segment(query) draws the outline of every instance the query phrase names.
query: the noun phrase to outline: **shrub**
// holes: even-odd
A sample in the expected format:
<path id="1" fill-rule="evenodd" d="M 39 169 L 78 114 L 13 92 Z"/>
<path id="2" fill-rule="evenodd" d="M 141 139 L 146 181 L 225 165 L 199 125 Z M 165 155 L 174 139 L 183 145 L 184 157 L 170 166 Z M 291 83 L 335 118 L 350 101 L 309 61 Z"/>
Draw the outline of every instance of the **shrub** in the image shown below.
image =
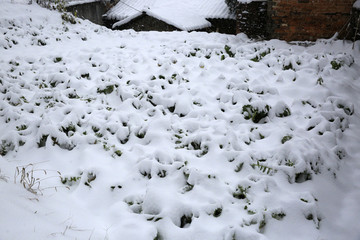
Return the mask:
<path id="1" fill-rule="evenodd" d="M 292 63 L 291 62 L 287 65 L 283 65 L 283 70 L 295 70 L 293 67 Z"/>
<path id="2" fill-rule="evenodd" d="M 292 136 L 288 135 L 286 136 L 284 136 L 281 141 L 282 145 L 283 144 L 288 141 L 292 139 Z"/>
<path id="3" fill-rule="evenodd" d="M 332 69 L 336 70 L 340 69 L 343 65 L 343 63 L 341 62 L 339 62 L 335 60 L 333 60 L 332 62 L 331 60 Z"/>
<path id="4" fill-rule="evenodd" d="M 102 93 L 106 95 L 109 94 L 111 94 L 114 90 L 114 85 L 109 85 L 107 86 L 103 89 L 98 88 L 97 91 L 97 93 L 103 94 Z"/>
<path id="5" fill-rule="evenodd" d="M 233 197 L 239 199 L 245 199 L 246 197 L 247 191 L 250 187 L 250 186 L 246 188 L 243 188 L 245 187 L 239 185 L 234 193 L 233 192 Z"/>
<path id="6" fill-rule="evenodd" d="M 271 214 L 272 218 L 276 219 L 277 220 L 281 220 L 287 215 L 283 212 L 275 212 Z"/>
<path id="7" fill-rule="evenodd" d="M 287 117 L 291 115 L 291 112 L 289 108 L 287 107 L 285 107 L 283 111 L 284 112 L 276 113 L 276 116 L 282 118 L 283 117 Z"/>
<path id="8" fill-rule="evenodd" d="M 263 119 L 267 117 L 269 113 L 270 107 L 271 106 L 267 105 L 262 109 L 261 110 L 257 107 L 253 107 L 252 105 L 244 105 L 242 109 L 242 114 L 246 115 L 245 116 L 244 118 L 247 120 L 251 119 L 254 123 L 258 123 Z"/>
<path id="9" fill-rule="evenodd" d="M 230 56 L 228 57 L 233 57 L 231 58 L 235 57 L 235 52 L 234 54 L 231 50 L 231 47 L 227 45 L 226 44 L 224 48 L 225 52 Z"/>
<path id="10" fill-rule="evenodd" d="M 82 176 L 70 176 L 68 177 L 61 177 L 61 183 L 65 185 L 71 186 L 79 181 L 80 181 L 81 177 Z"/>
<path id="11" fill-rule="evenodd" d="M 218 217 L 222 214 L 222 208 L 219 208 L 215 209 L 215 210 L 213 214 L 213 216 L 217 218 Z"/>

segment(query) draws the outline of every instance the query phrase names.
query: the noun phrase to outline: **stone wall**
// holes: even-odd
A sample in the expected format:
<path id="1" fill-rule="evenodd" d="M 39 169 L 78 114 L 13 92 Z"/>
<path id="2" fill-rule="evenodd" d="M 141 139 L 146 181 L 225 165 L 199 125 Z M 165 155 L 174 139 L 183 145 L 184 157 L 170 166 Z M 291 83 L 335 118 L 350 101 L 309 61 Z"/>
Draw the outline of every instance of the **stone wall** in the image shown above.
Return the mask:
<path id="1" fill-rule="evenodd" d="M 120 26 L 116 28 L 117 30 L 132 29 L 136 31 L 179 31 L 181 30 L 160 20 L 152 17 L 144 13 L 142 15 L 125 24 Z M 235 34 L 235 29 L 236 21 L 231 19 L 206 19 L 213 25 L 208 28 L 194 30 L 197 31 L 216 32 L 230 34 Z M 104 19 L 105 25 L 106 26 L 112 29 L 112 25 L 119 20 Z"/>
<path id="2" fill-rule="evenodd" d="M 344 39 L 353 40 L 360 40 L 360 9 L 357 9 L 353 8 L 352 11 L 350 22 L 344 33 L 342 33 Z"/>
<path id="3" fill-rule="evenodd" d="M 247 34 L 251 38 L 267 38 L 269 35 L 267 24 L 268 24 L 268 20 L 267 7 L 268 5 L 266 0 L 261 1 L 255 1 L 248 3 L 243 3 L 238 5 L 237 12 L 237 24 L 236 28 L 238 33 L 243 33 Z"/>
<path id="4" fill-rule="evenodd" d="M 179 29 L 162 21 L 152 17 L 145 14 L 142 14 L 142 15 L 134 19 L 128 23 L 120 26 L 115 29 L 119 30 L 128 29 L 132 29 L 136 31 L 174 31 L 179 30 Z"/>
<path id="5" fill-rule="evenodd" d="M 207 32 L 215 32 L 227 34 L 235 34 L 236 32 L 236 20 L 230 19 L 206 19 L 211 23 L 211 27 L 206 29 Z"/>
<path id="6" fill-rule="evenodd" d="M 355 0 L 268 0 L 268 10 L 269 22 L 267 26 L 268 30 L 271 34 L 271 38 L 277 38 L 289 41 L 294 40 L 315 40 L 319 38 L 330 38 L 337 32 L 343 32 L 350 20 L 352 6 Z"/>
<path id="7" fill-rule="evenodd" d="M 102 1 L 97 1 L 95 2 L 85 3 L 66 7 L 67 11 L 71 12 L 75 15 L 81 18 L 86 19 L 87 19 L 92 22 L 101 25 L 105 24 L 103 22 L 102 15 L 106 13 L 107 9 L 105 5 Z"/>

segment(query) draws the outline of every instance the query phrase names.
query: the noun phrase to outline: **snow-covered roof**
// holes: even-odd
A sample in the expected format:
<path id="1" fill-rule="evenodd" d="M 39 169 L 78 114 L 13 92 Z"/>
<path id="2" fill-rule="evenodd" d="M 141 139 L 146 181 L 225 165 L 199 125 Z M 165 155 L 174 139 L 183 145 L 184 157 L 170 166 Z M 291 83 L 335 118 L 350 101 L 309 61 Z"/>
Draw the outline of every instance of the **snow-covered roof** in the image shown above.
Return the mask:
<path id="1" fill-rule="evenodd" d="M 224 0 L 184 0 L 180 1 L 176 0 L 121 0 L 111 9 L 106 14 L 107 18 L 119 20 L 114 26 L 120 26 L 129 22 L 143 13 L 163 21 L 182 30 L 189 31 L 208 27 L 212 26 L 210 22 L 205 19 L 212 18 L 235 19 L 235 15 L 230 12 Z"/>
<path id="2" fill-rule="evenodd" d="M 353 7 L 359 9 L 360 9 L 360 0 L 358 0 L 354 3 Z"/>
<path id="3" fill-rule="evenodd" d="M 201 29 L 212 26 L 210 25 L 212 24 L 203 17 L 199 15 L 194 12 L 180 12 L 173 8 L 167 8 L 166 6 L 159 8 L 157 8 L 146 11 L 146 14 L 167 23 L 178 28 L 182 30 L 189 31 L 197 29 Z"/>
<path id="4" fill-rule="evenodd" d="M 101 0 L 69 0 L 65 1 L 65 4 L 67 7 L 70 6 L 82 4 L 92 3 L 94 2 L 98 2 Z"/>
<path id="5" fill-rule="evenodd" d="M 228 6 L 225 2 L 225 0 L 199 0 L 199 8 L 195 10 L 199 13 L 198 14 L 208 18 L 230 19 L 236 19 L 236 18 L 235 14 L 231 13 L 230 12 Z M 193 1 L 196 2 L 196 0 Z"/>

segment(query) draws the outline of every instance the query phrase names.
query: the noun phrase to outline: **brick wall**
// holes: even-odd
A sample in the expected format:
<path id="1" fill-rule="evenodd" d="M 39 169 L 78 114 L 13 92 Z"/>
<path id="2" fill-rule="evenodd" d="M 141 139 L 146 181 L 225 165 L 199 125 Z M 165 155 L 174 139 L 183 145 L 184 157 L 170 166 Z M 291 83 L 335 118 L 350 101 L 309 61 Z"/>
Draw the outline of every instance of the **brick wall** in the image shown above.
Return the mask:
<path id="1" fill-rule="evenodd" d="M 289 41 L 294 40 L 315 40 L 319 38 L 331 38 L 336 32 L 340 32 L 344 28 L 345 28 L 350 19 L 352 6 L 355 0 L 268 0 L 268 17 L 267 30 L 270 34 L 270 38 L 277 38 Z"/>

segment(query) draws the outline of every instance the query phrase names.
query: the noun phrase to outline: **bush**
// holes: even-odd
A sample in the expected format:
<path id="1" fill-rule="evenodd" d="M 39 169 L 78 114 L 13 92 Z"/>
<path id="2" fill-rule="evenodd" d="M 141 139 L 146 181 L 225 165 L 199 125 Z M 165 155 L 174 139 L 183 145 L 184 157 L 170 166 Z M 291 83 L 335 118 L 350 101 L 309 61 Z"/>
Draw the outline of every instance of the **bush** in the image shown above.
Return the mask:
<path id="1" fill-rule="evenodd" d="M 68 22 L 72 24 L 76 24 L 76 16 L 74 16 L 70 13 L 66 12 L 66 4 L 65 0 L 38 0 L 37 3 L 42 6 L 49 9 L 56 10 L 62 13 L 61 17 L 63 21 Z"/>
<path id="2" fill-rule="evenodd" d="M 288 141 L 292 139 L 292 136 L 288 135 L 287 135 L 283 137 L 281 141 L 282 145 L 283 144 Z"/>
<path id="3" fill-rule="evenodd" d="M 12 142 L 9 142 L 5 140 L 3 140 L 1 141 L 0 150 L 0 156 L 4 156 L 10 151 L 14 150 L 15 146 Z"/>
<path id="4" fill-rule="evenodd" d="M 227 45 L 226 44 L 224 48 L 225 52 L 230 56 L 228 57 L 233 57 L 231 58 L 235 57 L 235 52 L 234 54 L 231 50 L 231 47 Z"/>
<path id="5" fill-rule="evenodd" d="M 332 69 L 337 70 L 341 68 L 343 64 L 342 63 L 335 60 L 333 60 L 332 62 L 331 60 Z"/>
<path id="6" fill-rule="evenodd" d="M 104 95 L 111 94 L 114 90 L 115 86 L 113 85 L 109 85 L 107 86 L 103 89 L 99 88 L 97 89 L 97 93 L 102 94 L 106 94 Z"/>
<path id="7" fill-rule="evenodd" d="M 276 116 L 281 118 L 283 117 L 287 117 L 291 115 L 291 113 L 290 109 L 286 106 L 285 108 L 284 106 L 283 112 L 278 112 L 277 111 Z"/>
<path id="8" fill-rule="evenodd" d="M 267 105 L 262 109 L 261 110 L 257 107 L 253 107 L 252 105 L 244 105 L 242 109 L 242 115 L 243 113 L 245 117 L 243 117 L 247 120 L 251 119 L 254 123 L 258 123 L 263 119 L 268 116 L 269 111 L 271 106 Z"/>
<path id="9" fill-rule="evenodd" d="M 61 16 L 62 20 L 65 20 L 63 21 L 68 22 L 72 24 L 76 24 L 76 18 L 70 13 L 64 12 L 64 14 L 63 12 Z"/>

